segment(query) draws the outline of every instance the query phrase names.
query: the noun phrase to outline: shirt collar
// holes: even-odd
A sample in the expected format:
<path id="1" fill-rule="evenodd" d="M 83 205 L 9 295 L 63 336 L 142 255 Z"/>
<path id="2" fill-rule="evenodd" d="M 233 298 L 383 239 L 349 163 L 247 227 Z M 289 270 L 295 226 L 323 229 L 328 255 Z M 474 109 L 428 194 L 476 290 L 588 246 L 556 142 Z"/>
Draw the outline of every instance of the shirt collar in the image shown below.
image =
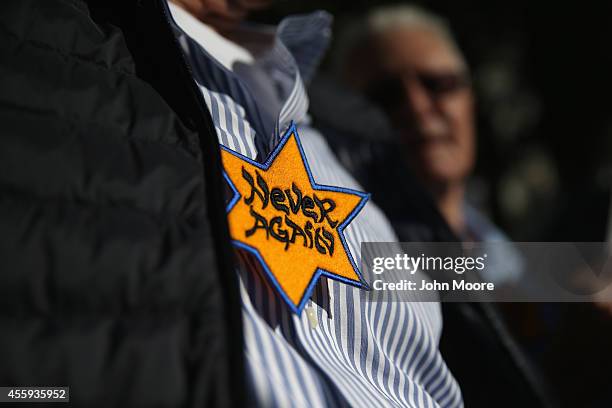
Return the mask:
<path id="1" fill-rule="evenodd" d="M 313 76 L 330 42 L 332 17 L 326 11 L 317 11 L 309 14 L 290 16 L 283 19 L 277 27 L 251 23 L 243 23 L 237 31 L 237 37 L 248 38 L 249 33 L 253 33 L 253 38 L 271 36 L 271 43 L 264 51 L 255 53 L 256 59 L 250 70 L 262 72 L 275 83 L 275 87 L 280 103 L 273 113 L 265 111 L 266 102 L 258 99 L 259 95 L 252 91 L 254 87 L 245 76 L 227 69 L 206 51 L 204 47 L 186 33 L 172 20 L 179 41 L 190 60 L 196 82 L 212 91 L 226 94 L 245 108 L 247 118 L 256 132 L 256 145 L 261 158 L 265 158 L 280 139 L 283 132 L 293 122 L 299 123 L 307 121 L 308 101 L 305 85 Z M 244 44 L 248 47 L 254 44 Z"/>
<path id="2" fill-rule="evenodd" d="M 318 67 L 323 56 L 329 45 L 331 38 L 331 32 L 332 16 L 328 13 L 324 11 L 317 11 L 309 14 L 290 16 L 282 20 L 277 29 L 277 42 L 281 44 L 276 48 L 282 48 L 282 44 L 293 58 L 303 80 L 307 83 L 311 80 Z"/>
<path id="3" fill-rule="evenodd" d="M 465 202 L 463 208 L 466 226 L 468 234 L 471 234 L 476 240 L 484 242 L 499 241 L 508 241 L 508 239 L 503 232 L 490 221 L 479 211 L 471 205 Z"/>

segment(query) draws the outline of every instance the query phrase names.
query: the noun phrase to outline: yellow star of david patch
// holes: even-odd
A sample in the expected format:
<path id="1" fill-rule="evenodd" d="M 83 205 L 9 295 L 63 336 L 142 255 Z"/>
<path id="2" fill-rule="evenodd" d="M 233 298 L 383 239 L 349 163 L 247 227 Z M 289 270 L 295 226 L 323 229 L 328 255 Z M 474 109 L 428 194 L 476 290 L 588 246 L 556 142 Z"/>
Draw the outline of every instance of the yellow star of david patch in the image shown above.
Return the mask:
<path id="1" fill-rule="evenodd" d="M 359 271 L 342 232 L 363 207 L 369 198 L 368 194 L 349 189 L 317 184 L 314 180 L 294 125 L 292 125 L 264 164 L 259 163 L 222 146 L 222 158 L 225 171 L 224 175 L 234 194 L 227 207 L 229 228 L 235 246 L 250 252 L 258 259 L 271 283 L 294 312 L 300 314 L 321 275 L 362 288 L 368 288 Z"/>

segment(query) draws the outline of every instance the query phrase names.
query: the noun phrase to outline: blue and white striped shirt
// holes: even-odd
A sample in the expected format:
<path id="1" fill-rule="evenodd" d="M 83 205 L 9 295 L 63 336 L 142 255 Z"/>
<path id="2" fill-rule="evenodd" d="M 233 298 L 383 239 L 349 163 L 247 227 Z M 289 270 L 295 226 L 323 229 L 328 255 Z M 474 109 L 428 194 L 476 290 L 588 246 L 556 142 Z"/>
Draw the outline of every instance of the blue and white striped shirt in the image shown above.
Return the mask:
<path id="1" fill-rule="evenodd" d="M 325 278 L 319 283 L 309 304 L 301 315 L 294 314 L 267 283 L 256 260 L 241 253 L 241 265 L 238 269 L 242 301 L 246 358 L 253 397 L 258 406 L 298 407 L 341 406 L 368 407 L 395 406 L 426 407 L 458 407 L 463 405 L 460 390 L 438 351 L 441 322 L 439 303 L 393 301 L 391 293 L 384 301 L 370 301 L 363 290 Z M 331 18 L 327 13 L 319 12 L 285 19 L 271 36 L 271 47 L 250 65 L 227 70 L 207 52 L 205 42 L 191 37 L 179 27 L 185 16 L 173 7 L 179 40 L 192 65 L 194 75 L 213 118 L 220 144 L 250 158 L 263 161 L 279 140 L 279 136 L 294 120 L 316 183 L 360 190 L 360 186 L 339 164 L 321 134 L 308 124 L 308 102 L 303 79 L 308 80 L 313 74 L 329 40 Z M 391 242 L 397 240 L 388 221 L 370 200 L 344 232 L 353 258 L 360 264 L 360 243 L 376 241 Z M 257 90 L 269 85 L 278 101 L 259 100 Z M 263 30 L 249 25 L 248 30 Z"/>

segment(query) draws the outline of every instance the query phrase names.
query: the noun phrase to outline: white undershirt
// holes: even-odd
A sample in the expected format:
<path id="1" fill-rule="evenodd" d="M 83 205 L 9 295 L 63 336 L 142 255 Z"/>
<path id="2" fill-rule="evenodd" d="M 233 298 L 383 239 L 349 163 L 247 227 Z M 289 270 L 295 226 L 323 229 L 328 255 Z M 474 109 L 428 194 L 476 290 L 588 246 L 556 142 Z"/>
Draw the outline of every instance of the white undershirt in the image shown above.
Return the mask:
<path id="1" fill-rule="evenodd" d="M 233 70 L 233 65 L 237 62 L 252 64 L 254 61 L 254 57 L 248 50 L 225 38 L 210 27 L 194 17 L 188 12 L 179 6 L 171 2 L 168 2 L 170 10 L 175 21 L 180 27 L 187 34 L 200 44 L 205 44 L 207 52 L 211 54 L 214 58 L 229 70 Z"/>

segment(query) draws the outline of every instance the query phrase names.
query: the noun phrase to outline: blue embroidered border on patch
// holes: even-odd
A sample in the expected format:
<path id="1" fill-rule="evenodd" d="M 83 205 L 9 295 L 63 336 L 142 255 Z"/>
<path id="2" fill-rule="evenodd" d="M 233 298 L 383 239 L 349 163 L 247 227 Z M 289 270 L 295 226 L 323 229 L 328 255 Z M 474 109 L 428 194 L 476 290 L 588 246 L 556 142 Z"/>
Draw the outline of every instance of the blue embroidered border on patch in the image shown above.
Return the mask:
<path id="1" fill-rule="evenodd" d="M 350 263 L 358 277 L 359 281 L 351 280 L 334 274 L 333 272 L 317 268 L 302 297 L 297 308 L 285 293 L 259 252 L 256 248 L 237 240 L 232 241 L 235 246 L 253 254 L 261 264 L 268 279 L 294 313 L 300 314 L 311 295 L 318 280 L 322 275 L 330 278 L 362 289 L 369 290 L 369 285 L 364 279 L 354 260 L 343 233 L 344 230 L 362 209 L 370 198 L 370 194 L 346 188 L 317 184 L 314 179 L 300 140 L 295 124 L 292 122 L 281 140 L 263 164 L 255 161 L 222 145 L 220 147 L 227 152 L 263 170 L 268 170 L 291 136 L 294 135 L 299 149 L 301 158 L 309 178 L 313 190 L 340 192 L 359 196 L 361 199 L 359 203 L 343 222 L 337 227 L 337 231 Z M 233 195 L 226 207 L 226 212 L 229 213 L 238 201 L 242 197 L 228 175 L 223 171 L 224 177 L 233 191 Z"/>

